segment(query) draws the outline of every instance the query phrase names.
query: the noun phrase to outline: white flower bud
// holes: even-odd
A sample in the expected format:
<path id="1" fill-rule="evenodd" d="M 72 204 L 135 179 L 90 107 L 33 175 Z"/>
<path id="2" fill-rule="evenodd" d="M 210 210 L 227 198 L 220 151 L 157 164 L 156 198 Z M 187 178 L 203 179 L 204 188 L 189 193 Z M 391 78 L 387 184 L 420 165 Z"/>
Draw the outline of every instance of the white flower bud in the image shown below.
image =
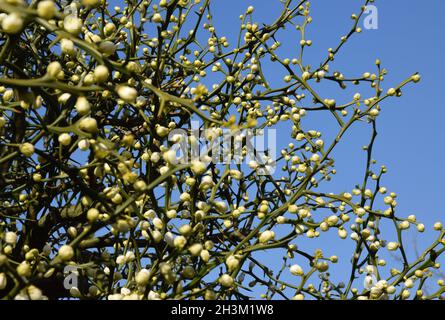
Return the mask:
<path id="1" fill-rule="evenodd" d="M 297 264 L 295 264 L 290 267 L 290 272 L 294 275 L 299 276 L 303 276 L 304 274 L 304 272 L 302 268 Z"/>
<path id="2" fill-rule="evenodd" d="M 73 248 L 69 245 L 65 245 L 61 246 L 58 252 L 58 256 L 60 257 L 62 261 L 68 261 L 72 259 L 74 255 L 74 252 Z"/>
<path id="3" fill-rule="evenodd" d="M 191 169 L 196 175 L 200 175 L 204 173 L 206 170 L 206 166 L 204 162 L 196 160 L 197 161 L 192 161 L 192 164 Z"/>
<path id="4" fill-rule="evenodd" d="M 38 288 L 33 285 L 30 285 L 26 290 L 28 295 L 31 300 L 42 300 L 43 296 L 42 291 Z"/>
<path id="5" fill-rule="evenodd" d="M 103 65 L 100 65 L 96 67 L 94 71 L 94 77 L 97 83 L 102 83 L 106 81 L 108 79 L 109 75 L 109 71 L 107 67 Z"/>
<path id="6" fill-rule="evenodd" d="M 31 157 L 34 153 L 35 149 L 33 144 L 29 143 L 24 143 L 19 146 L 19 148 L 20 152 L 27 157 Z"/>
<path id="7" fill-rule="evenodd" d="M 203 250 L 203 246 L 201 244 L 197 243 L 196 243 L 191 246 L 190 245 L 189 249 L 188 249 L 192 256 L 199 256 L 202 250 Z"/>
<path id="8" fill-rule="evenodd" d="M 89 102 L 86 97 L 81 96 L 77 98 L 75 106 L 77 112 L 81 115 L 85 115 L 89 113 L 91 109 L 91 107 Z"/>
<path id="9" fill-rule="evenodd" d="M 71 40 L 67 39 L 61 39 L 60 41 L 61 49 L 64 54 L 72 55 L 75 53 L 75 49 L 74 44 Z"/>
<path id="10" fill-rule="evenodd" d="M 66 146 L 70 145 L 71 141 L 71 136 L 67 133 L 63 133 L 58 136 L 58 140 L 61 145 Z"/>
<path id="11" fill-rule="evenodd" d="M 231 276 L 227 274 L 223 274 L 218 280 L 221 285 L 225 287 L 232 287 L 234 284 L 234 280 Z"/>
<path id="12" fill-rule="evenodd" d="M 155 23 L 161 23 L 163 20 L 161 14 L 157 13 L 155 13 L 152 18 L 152 21 Z"/>
<path id="13" fill-rule="evenodd" d="M 170 149 L 163 153 L 163 159 L 168 163 L 172 165 L 174 165 L 178 163 L 178 160 L 176 155 L 176 151 L 171 149 Z"/>
<path id="14" fill-rule="evenodd" d="M 83 118 L 79 123 L 79 128 L 83 131 L 90 133 L 96 133 L 98 130 L 97 122 L 96 119 L 89 117 L 85 118 Z"/>
<path id="15" fill-rule="evenodd" d="M 120 98 L 126 102 L 131 103 L 136 101 L 137 95 L 137 90 L 134 88 L 127 86 L 118 86 L 116 90 L 116 91 Z"/>
<path id="16" fill-rule="evenodd" d="M 4 17 L 1 23 L 2 30 L 10 34 L 15 34 L 22 30 L 24 22 L 22 17 L 17 13 L 13 12 Z"/>
<path id="17" fill-rule="evenodd" d="M 396 242 L 389 242 L 387 245 L 387 249 L 391 251 L 394 251 L 398 249 L 399 248 L 399 244 Z"/>
<path id="18" fill-rule="evenodd" d="M 228 271 L 231 272 L 235 270 L 239 265 L 240 261 L 235 257 L 236 256 L 230 255 L 226 260 L 225 262 L 228 268 Z"/>
<path id="19" fill-rule="evenodd" d="M 14 245 L 16 244 L 17 240 L 17 234 L 14 232 L 8 231 L 10 232 L 6 232 L 6 234 L 4 236 L 4 240 L 7 244 Z"/>
<path id="20" fill-rule="evenodd" d="M 69 16 L 65 17 L 63 24 L 64 25 L 64 29 L 71 34 L 76 35 L 77 35 L 80 33 L 82 26 L 83 23 L 82 20 L 72 15 L 67 15 Z"/>
<path id="21" fill-rule="evenodd" d="M 40 1 L 37 6 L 37 12 L 38 16 L 47 20 L 49 20 L 53 18 L 56 12 L 56 8 L 54 2 L 50 0 L 43 0 L 45 1 Z"/>
<path id="22" fill-rule="evenodd" d="M 90 144 L 88 140 L 87 139 L 83 139 L 78 142 L 78 148 L 83 151 L 85 151 L 89 149 Z"/>
<path id="23" fill-rule="evenodd" d="M 6 288 L 7 282 L 7 277 L 5 273 L 0 273 L 0 290 L 2 290 Z"/>
<path id="24" fill-rule="evenodd" d="M 57 77 L 62 70 L 62 67 L 60 63 L 56 61 L 52 61 L 47 67 L 47 74 L 53 78 L 57 78 Z"/>
<path id="25" fill-rule="evenodd" d="M 155 227 L 156 228 L 160 230 L 162 229 L 164 225 L 161 219 L 160 219 L 156 217 L 156 218 L 153 219 L 153 224 Z"/>
<path id="26" fill-rule="evenodd" d="M 204 250 L 201 251 L 200 255 L 201 259 L 205 262 L 208 262 L 210 258 L 210 254 L 209 251 L 204 249 Z"/>
<path id="27" fill-rule="evenodd" d="M 156 125 L 156 134 L 161 137 L 164 137 L 168 135 L 169 131 L 169 129 L 165 127 L 160 125 Z"/>
<path id="28" fill-rule="evenodd" d="M 265 243 L 275 238 L 275 233 L 273 231 L 267 230 L 263 232 L 262 232 L 259 237 L 259 242 L 261 243 Z"/>
<path id="29" fill-rule="evenodd" d="M 345 229 L 341 228 L 342 229 L 338 229 L 338 234 L 341 239 L 345 239 L 347 236 L 347 231 Z"/>
<path id="30" fill-rule="evenodd" d="M 23 277 L 27 277 L 31 276 L 32 271 L 29 263 L 25 261 L 23 261 L 17 266 L 16 270 L 19 276 Z"/>
<path id="31" fill-rule="evenodd" d="M 146 269 L 142 269 L 136 274 L 135 279 L 136 283 L 141 286 L 145 286 L 149 283 L 151 275 L 149 271 Z"/>
<path id="32" fill-rule="evenodd" d="M 187 241 L 185 237 L 183 236 L 177 236 L 174 240 L 174 242 L 173 243 L 176 248 L 180 250 L 181 249 L 184 247 Z"/>

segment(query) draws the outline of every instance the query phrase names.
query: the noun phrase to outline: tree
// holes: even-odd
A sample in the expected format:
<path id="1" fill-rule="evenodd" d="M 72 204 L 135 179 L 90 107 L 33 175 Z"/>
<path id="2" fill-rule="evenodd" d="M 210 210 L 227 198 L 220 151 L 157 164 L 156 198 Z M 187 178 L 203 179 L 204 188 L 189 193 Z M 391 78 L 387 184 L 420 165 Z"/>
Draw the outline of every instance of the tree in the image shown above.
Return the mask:
<path id="1" fill-rule="evenodd" d="M 410 226 L 423 233 L 425 227 L 412 216 L 403 218 L 396 215 L 396 195 L 380 184 L 387 168 L 376 166 L 371 153 L 377 134 L 376 124 L 383 102 L 389 98 L 401 96 L 403 87 L 421 80 L 417 72 L 391 89 L 382 88 L 386 71 L 377 59 L 375 72 L 351 78 L 329 68 L 342 48 L 357 32 L 369 1 L 365 1 L 358 14 L 352 16 L 352 28 L 315 68 L 305 64 L 304 51 L 313 42 L 304 35 L 311 21 L 309 0 L 285 0 L 269 4 L 283 9 L 272 24 L 254 24 L 254 7 L 242 14 L 239 40 L 220 36 L 212 23 L 211 0 L 127 1 L 123 9 L 101 0 L 85 0 L 81 2 L 1 0 L 0 104 L 0 197 L 0 296 L 9 299 L 203 299 L 244 299 L 250 297 L 249 287 L 263 288 L 263 298 L 362 299 L 440 298 L 445 288 L 441 282 L 436 292 L 426 296 L 422 290 L 444 249 L 442 224 L 436 222 L 437 240 L 414 261 L 409 261 L 401 236 Z M 321 192 L 319 188 L 336 174 L 332 152 L 355 122 L 366 123 L 371 130 L 364 176 L 352 191 Z M 344 273 L 343 283 L 331 280 L 328 273 L 339 259 L 320 250 L 313 252 L 297 247 L 301 239 L 323 237 L 326 231 L 353 242 L 351 269 Z M 359 92 L 342 103 L 317 91 L 317 82 L 335 83 L 340 90 L 351 86 L 370 87 L 375 94 L 365 98 Z M 279 33 L 294 24 L 300 32 L 299 53 L 295 58 L 279 58 Z M 290 143 L 274 158 L 272 146 L 260 151 L 251 138 L 276 128 Z M 333 140 L 326 140 L 318 130 L 305 130 L 303 123 L 315 113 L 327 113 L 338 130 Z M 402 257 L 400 269 L 392 268 L 389 277 L 384 277 L 385 261 L 378 256 L 384 250 L 398 251 Z M 274 271 L 270 262 L 255 258 L 256 252 L 268 252 L 282 258 L 282 267 Z M 267 78 L 263 69 L 268 63 L 285 73 L 283 79 Z M 389 236 L 382 231 L 384 225 L 394 226 Z M 293 280 L 284 280 L 283 275 L 290 272 Z M 359 282 L 365 274 L 365 287 Z"/>

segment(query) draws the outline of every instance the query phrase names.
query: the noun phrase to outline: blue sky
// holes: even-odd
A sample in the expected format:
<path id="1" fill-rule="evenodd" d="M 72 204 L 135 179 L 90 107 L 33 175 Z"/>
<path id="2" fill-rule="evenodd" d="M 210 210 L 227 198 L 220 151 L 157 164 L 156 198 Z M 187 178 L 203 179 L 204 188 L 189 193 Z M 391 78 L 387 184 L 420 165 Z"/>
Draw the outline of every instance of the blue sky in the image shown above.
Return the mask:
<path id="1" fill-rule="evenodd" d="M 398 194 L 398 215 L 405 217 L 414 213 L 427 227 L 427 231 L 419 237 L 419 247 L 424 248 L 437 234 L 430 229 L 436 220 L 445 220 L 445 209 L 438 203 L 445 194 L 443 186 L 445 172 L 440 166 L 444 153 L 442 146 L 445 136 L 443 129 L 443 99 L 445 66 L 442 61 L 445 44 L 443 14 L 445 10 L 445 1 L 433 0 L 420 4 L 415 1 L 392 0 L 388 1 L 376 1 L 379 21 L 378 30 L 365 30 L 351 39 L 331 66 L 333 70 L 339 70 L 350 76 L 360 76 L 364 71 L 375 72 L 374 60 L 380 58 L 383 65 L 389 72 L 384 81 L 383 89 L 391 88 L 417 71 L 421 74 L 422 80 L 419 84 L 406 87 L 401 98 L 387 100 L 382 106 L 383 110 L 378 120 L 378 135 L 374 155 L 380 165 L 385 164 L 389 171 L 383 179 L 383 185 Z M 336 46 L 340 37 L 350 30 L 352 21 L 349 15 L 359 12 L 360 5 L 365 1 L 349 0 L 323 1 L 311 1 L 311 14 L 313 21 L 307 32 L 308 36 L 315 43 L 306 52 L 306 59 L 315 66 L 325 57 L 328 48 Z M 370 130 L 365 126 L 357 125 L 339 146 L 335 154 L 338 174 L 328 188 L 332 193 L 349 190 L 362 181 L 366 154 L 360 148 L 368 143 Z M 254 22 L 272 23 L 281 7 L 278 1 L 254 0 L 214 0 L 213 11 L 216 30 L 234 42 L 238 33 L 240 21 L 238 17 L 250 5 L 255 6 Z M 281 56 L 293 58 L 297 52 L 296 45 L 300 39 L 296 30 L 287 30 L 276 39 L 282 42 Z M 351 246 L 335 246 L 334 253 L 345 257 L 336 268 L 335 277 L 345 278 Z M 269 72 L 270 82 L 280 84 L 282 75 L 270 68 Z M 308 248 L 325 247 L 330 237 L 325 237 L 314 244 L 307 244 Z M 343 96 L 342 90 L 325 88 L 327 93 Z M 314 123 L 315 128 L 327 133 L 334 129 L 328 126 L 321 128 Z M 408 231 L 407 246 L 413 248 L 410 241 L 415 233 Z M 282 128 L 278 128 L 284 134 L 290 132 Z"/>

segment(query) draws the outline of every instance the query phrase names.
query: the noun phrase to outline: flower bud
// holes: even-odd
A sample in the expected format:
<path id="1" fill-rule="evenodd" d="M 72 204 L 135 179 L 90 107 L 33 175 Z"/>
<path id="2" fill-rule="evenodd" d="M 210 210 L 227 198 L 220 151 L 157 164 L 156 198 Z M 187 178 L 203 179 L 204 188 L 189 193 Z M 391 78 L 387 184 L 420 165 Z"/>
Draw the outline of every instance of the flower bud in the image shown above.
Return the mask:
<path id="1" fill-rule="evenodd" d="M 197 243 L 196 243 L 189 247 L 189 251 L 192 256 L 199 256 L 202 250 L 203 250 L 203 246 L 201 244 Z"/>
<path id="2" fill-rule="evenodd" d="M 289 270 L 290 270 L 291 274 L 298 276 L 303 276 L 304 274 L 304 272 L 300 265 L 295 264 L 291 266 Z"/>
<path id="3" fill-rule="evenodd" d="M 75 49 L 74 44 L 71 40 L 67 39 L 61 39 L 60 42 L 61 49 L 64 54 L 72 55 L 75 53 Z"/>
<path id="4" fill-rule="evenodd" d="M 50 0 L 43 0 L 45 1 L 40 1 L 37 6 L 37 12 L 38 16 L 47 20 L 48 20 L 52 19 L 55 15 L 56 11 L 56 8 L 54 2 Z"/>
<path id="5" fill-rule="evenodd" d="M 62 67 L 60 63 L 56 61 L 52 61 L 47 67 L 47 73 L 50 77 L 54 78 L 58 78 L 57 77 L 62 70 Z"/>
<path id="6" fill-rule="evenodd" d="M 95 133 L 98 131 L 98 127 L 97 122 L 95 118 L 87 117 L 88 118 L 83 118 L 79 123 L 79 128 L 83 131 L 90 133 Z"/>
<path id="7" fill-rule="evenodd" d="M 389 242 L 387 245 L 387 249 L 391 251 L 394 251 L 398 249 L 399 248 L 399 244 L 396 242 Z"/>
<path id="8" fill-rule="evenodd" d="M 2 290 L 6 288 L 7 282 L 7 278 L 5 273 L 0 273 L 0 290 Z"/>
<path id="9" fill-rule="evenodd" d="M 137 95 L 137 90 L 134 88 L 127 86 L 118 86 L 116 90 L 116 91 L 120 98 L 126 102 L 131 103 L 136 101 Z"/>
<path id="10" fill-rule="evenodd" d="M 146 269 L 141 269 L 136 275 L 135 280 L 137 284 L 141 286 L 145 286 L 149 283 L 151 276 L 150 272 Z"/>
<path id="11" fill-rule="evenodd" d="M 155 23 L 161 23 L 163 20 L 161 14 L 157 13 L 155 13 L 152 18 L 152 21 Z"/>
<path id="12" fill-rule="evenodd" d="M 14 232 L 8 231 L 10 232 L 6 232 L 6 234 L 4 236 L 4 240 L 7 244 L 14 245 L 16 244 L 17 240 L 17 234 Z"/>
<path id="13" fill-rule="evenodd" d="M 96 222 L 99 217 L 100 213 L 99 212 L 96 208 L 90 208 L 87 212 L 87 220 L 91 223 Z"/>
<path id="14" fill-rule="evenodd" d="M 22 277 L 27 277 L 31 276 L 32 272 L 31 268 L 29 263 L 25 261 L 24 261 L 18 265 L 16 269 L 18 275 Z"/>
<path id="15" fill-rule="evenodd" d="M 239 265 L 240 261 L 234 256 L 232 255 L 228 257 L 225 262 L 226 262 L 227 268 L 228 266 L 228 271 L 231 272 L 235 270 Z"/>
<path id="16" fill-rule="evenodd" d="M 108 79 L 109 75 L 109 71 L 107 67 L 103 65 L 100 65 L 96 67 L 94 71 L 94 77 L 97 83 L 102 83 L 106 81 Z"/>
<path id="17" fill-rule="evenodd" d="M 82 26 L 83 23 L 82 20 L 74 16 L 70 15 L 64 19 L 64 29 L 71 34 L 76 35 L 77 35 L 80 33 Z"/>
<path id="18" fill-rule="evenodd" d="M 266 243 L 271 240 L 275 237 L 275 233 L 273 231 L 267 230 L 263 232 L 262 232 L 260 236 L 259 237 L 259 242 L 262 243 Z"/>
<path id="19" fill-rule="evenodd" d="M 62 261 L 68 261 L 72 259 L 74 255 L 74 252 L 73 248 L 69 245 L 65 245 L 61 246 L 58 252 L 58 256 L 60 257 Z"/>
<path id="20" fill-rule="evenodd" d="M 234 284 L 234 280 L 231 276 L 227 274 L 223 274 L 218 280 L 221 285 L 225 287 L 232 287 Z"/>
<path id="21" fill-rule="evenodd" d="M 204 173 L 206 170 L 206 166 L 204 162 L 200 161 L 193 161 L 192 164 L 191 169 L 196 175 L 200 175 Z"/>
<path id="22" fill-rule="evenodd" d="M 58 140 L 61 145 L 66 146 L 70 145 L 71 141 L 71 136 L 67 133 L 63 133 L 58 136 Z"/>
<path id="23" fill-rule="evenodd" d="M 85 151 L 89 149 L 90 144 L 88 140 L 87 139 L 83 139 L 78 142 L 78 148 L 83 151 Z"/>
<path id="24" fill-rule="evenodd" d="M 174 242 L 173 243 L 176 248 L 180 250 L 184 247 L 187 241 L 185 237 L 183 236 L 177 236 L 174 240 Z"/>
<path id="25" fill-rule="evenodd" d="M 204 249 L 204 250 L 201 251 L 200 255 L 201 259 L 205 262 L 208 262 L 210 258 L 210 254 L 209 251 Z"/>
<path id="26" fill-rule="evenodd" d="M 24 22 L 22 17 L 17 13 L 13 12 L 4 17 L 1 23 L 1 28 L 2 26 L 3 31 L 9 34 L 15 34 L 22 30 Z"/>
<path id="27" fill-rule="evenodd" d="M 24 143 L 19 146 L 19 148 L 20 152 L 27 157 L 31 157 L 34 153 L 35 149 L 33 144 L 29 143 Z"/>
<path id="28" fill-rule="evenodd" d="M 90 103 L 89 102 L 85 97 L 81 96 L 77 98 L 75 106 L 77 112 L 81 115 L 85 115 L 89 113 L 91 109 Z"/>

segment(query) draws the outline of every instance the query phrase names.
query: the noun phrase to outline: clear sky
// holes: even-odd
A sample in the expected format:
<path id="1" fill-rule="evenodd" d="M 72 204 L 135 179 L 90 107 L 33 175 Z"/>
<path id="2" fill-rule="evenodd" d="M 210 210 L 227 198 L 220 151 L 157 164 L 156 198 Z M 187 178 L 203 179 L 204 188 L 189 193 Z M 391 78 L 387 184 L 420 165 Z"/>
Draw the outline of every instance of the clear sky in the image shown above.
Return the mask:
<path id="1" fill-rule="evenodd" d="M 332 65 L 332 70 L 339 70 L 351 76 L 360 76 L 364 71 L 375 72 L 374 60 L 379 57 L 389 73 L 383 85 L 384 90 L 394 86 L 417 71 L 423 76 L 419 84 L 406 87 L 401 98 L 387 100 L 382 106 L 383 111 L 378 119 L 378 135 L 374 155 L 379 164 L 385 164 L 389 171 L 382 182 L 384 186 L 398 194 L 398 215 L 403 216 L 415 214 L 428 228 L 419 241 L 419 247 L 424 248 L 437 233 L 431 231 L 432 224 L 438 220 L 445 221 L 445 208 L 440 204 L 444 193 L 445 172 L 441 166 L 445 152 L 443 148 L 445 133 L 443 129 L 445 80 L 445 66 L 442 61 L 445 47 L 444 22 L 445 0 L 414 1 L 390 0 L 376 2 L 379 20 L 377 30 L 365 30 L 351 39 Z M 328 48 L 336 46 L 340 37 L 350 30 L 351 22 L 350 15 L 358 12 L 364 1 L 352 0 L 315 0 L 311 2 L 313 22 L 309 27 L 307 37 L 315 42 L 306 53 L 306 58 L 315 66 L 325 57 Z M 336 151 L 338 174 L 328 188 L 332 193 L 349 190 L 362 181 L 366 156 L 360 147 L 368 143 L 369 130 L 364 126 L 352 130 Z M 255 6 L 254 21 L 269 23 L 275 19 L 281 7 L 278 0 L 213 0 L 213 12 L 216 29 L 219 35 L 225 34 L 234 43 L 240 24 L 238 17 L 249 5 Z M 288 30 L 276 39 L 283 43 L 282 56 L 295 57 L 296 45 L 300 39 L 295 31 Z M 346 259 L 338 265 L 341 279 L 350 271 L 347 267 L 351 246 L 336 246 L 331 254 L 345 255 Z M 281 83 L 281 74 L 273 75 L 273 68 L 271 82 Z M 328 238 L 324 237 L 316 246 L 327 248 Z M 410 242 L 415 232 L 408 231 L 407 246 L 413 248 Z M 315 126 L 319 131 L 329 131 L 333 128 L 321 128 Z M 331 94 L 341 91 L 335 88 Z M 283 129 L 283 133 L 290 132 Z"/>

